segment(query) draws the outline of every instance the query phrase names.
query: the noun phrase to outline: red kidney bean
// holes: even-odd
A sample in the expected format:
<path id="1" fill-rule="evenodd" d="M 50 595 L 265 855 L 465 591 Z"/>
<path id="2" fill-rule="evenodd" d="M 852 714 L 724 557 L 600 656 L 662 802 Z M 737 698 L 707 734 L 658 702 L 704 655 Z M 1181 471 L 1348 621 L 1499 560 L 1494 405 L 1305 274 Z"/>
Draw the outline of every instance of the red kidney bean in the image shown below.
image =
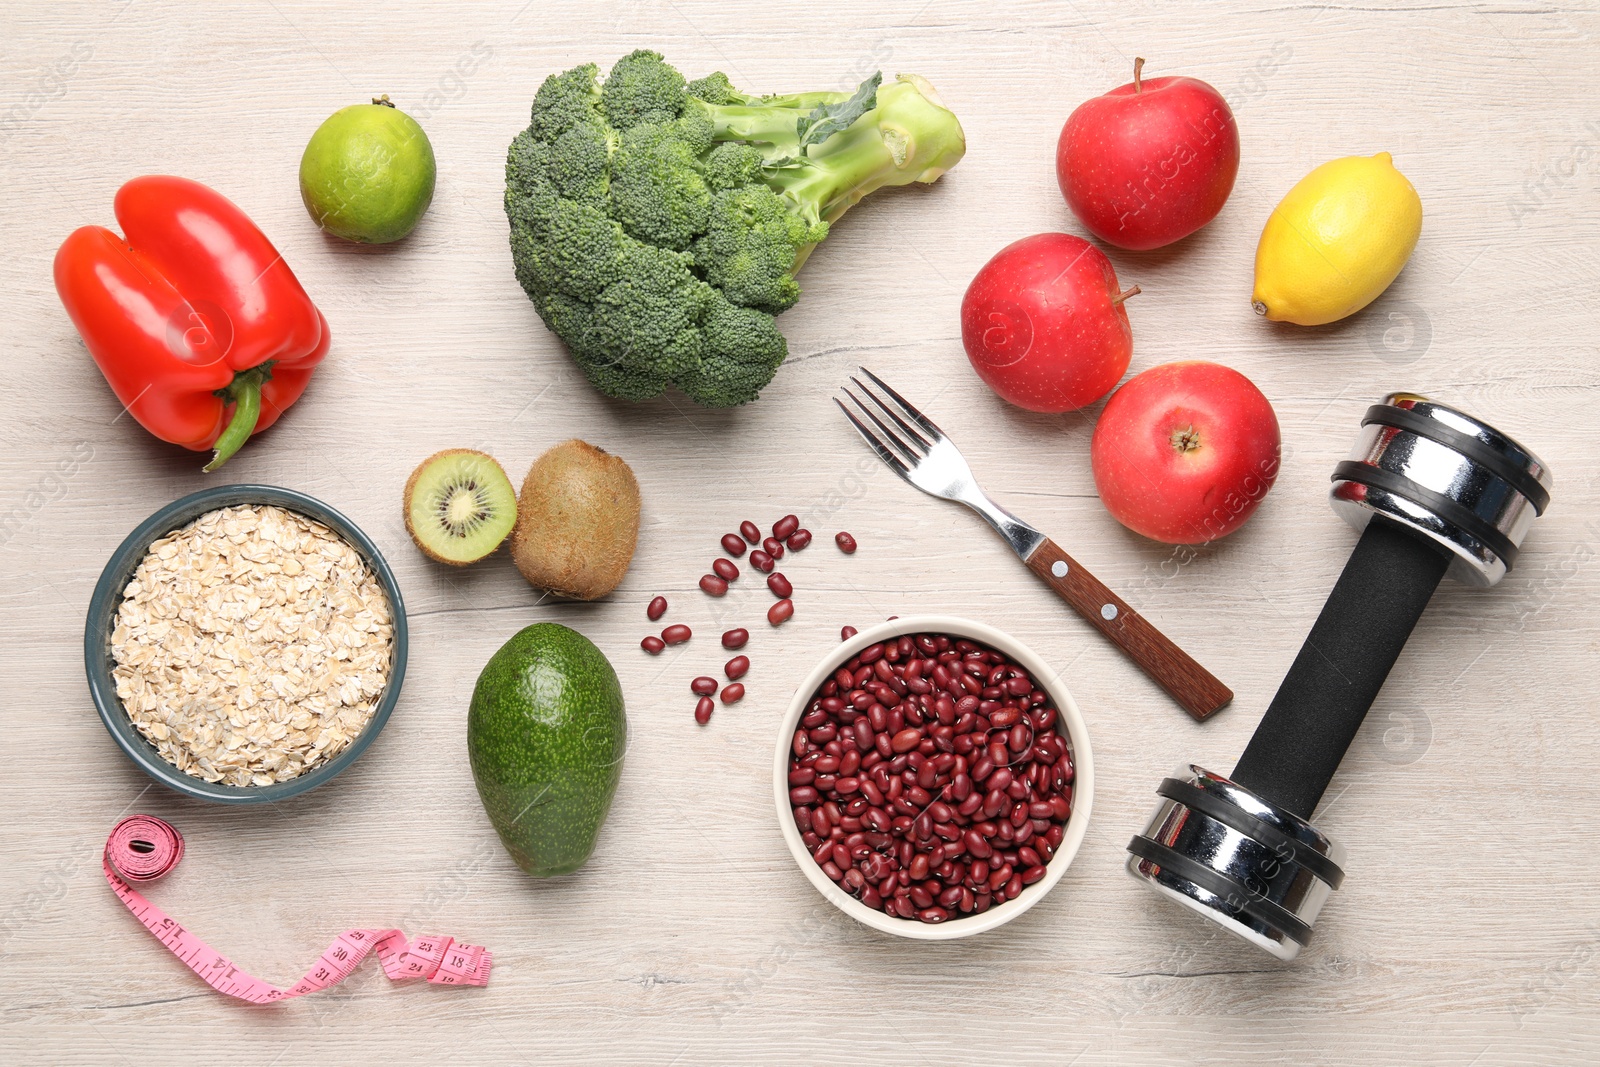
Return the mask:
<path id="1" fill-rule="evenodd" d="M 750 564 L 757 569 L 766 572 L 772 571 L 775 564 L 773 556 L 761 549 L 753 549 L 750 554 Z"/>
<path id="2" fill-rule="evenodd" d="M 666 646 L 665 642 L 660 638 L 653 635 L 645 636 L 641 641 L 641 648 L 647 652 L 653 655 L 659 654 Z"/>
<path id="3" fill-rule="evenodd" d="M 716 575 L 707 573 L 699 579 L 699 587 L 708 594 L 715 597 L 725 596 L 729 588 L 727 580 Z"/>
<path id="4" fill-rule="evenodd" d="M 802 786 L 790 789 L 790 800 L 792 804 L 799 805 L 815 804 L 818 799 L 817 790 L 811 786 Z"/>
<path id="5" fill-rule="evenodd" d="M 692 632 L 689 626 L 682 624 L 677 624 L 666 627 L 659 637 L 668 645 L 674 645 L 684 643 L 691 638 Z"/>
<path id="6" fill-rule="evenodd" d="M 729 660 L 725 665 L 724 670 L 726 677 L 730 680 L 736 680 L 742 677 L 749 671 L 750 661 L 747 656 L 741 655 Z"/>
<path id="7" fill-rule="evenodd" d="M 786 548 L 791 551 L 801 551 L 811 543 L 813 535 L 809 530 L 802 528 L 793 532 L 786 540 Z"/>
<path id="8" fill-rule="evenodd" d="M 735 703 L 745 696 L 745 686 L 741 683 L 735 682 L 723 687 L 720 696 L 721 702 L 725 705 Z"/>
<path id="9" fill-rule="evenodd" d="M 766 583 L 774 595 L 780 598 L 788 598 L 792 596 L 793 587 L 789 580 L 780 572 L 774 572 L 768 576 Z"/>
<path id="10" fill-rule="evenodd" d="M 740 573 L 739 569 L 731 560 L 719 557 L 713 560 L 711 565 L 714 573 L 725 581 L 731 582 L 737 579 Z"/>
<path id="11" fill-rule="evenodd" d="M 772 626 L 778 626 L 789 619 L 794 614 L 794 606 L 792 600 L 785 598 L 773 603 L 767 612 L 767 619 Z"/>
<path id="12" fill-rule="evenodd" d="M 722 633 L 721 644 L 725 649 L 732 650 L 742 648 L 747 642 L 749 638 L 749 631 L 744 628 L 736 628 Z"/>
<path id="13" fill-rule="evenodd" d="M 691 682 L 691 691 L 699 695 L 706 696 L 713 694 L 717 691 L 718 685 L 716 680 L 708 676 L 698 676 Z"/>
<path id="14" fill-rule="evenodd" d="M 772 536 L 779 540 L 785 540 L 799 528 L 799 518 L 792 513 L 781 518 L 772 526 Z"/>
<path id="15" fill-rule="evenodd" d="M 922 736 L 921 732 L 913 728 L 908 728 L 895 733 L 891 740 L 891 748 L 897 753 L 907 752 L 914 748 L 920 743 Z"/>
<path id="16" fill-rule="evenodd" d="M 668 608 L 668 602 L 665 597 L 658 595 L 651 600 L 647 607 L 647 616 L 650 621 L 655 621 L 660 619 L 666 612 Z"/>
<path id="17" fill-rule="evenodd" d="M 739 530 L 744 539 L 749 543 L 753 545 L 759 543 L 761 536 L 760 528 L 753 522 L 749 520 L 744 520 L 740 525 Z"/>
<path id="18" fill-rule="evenodd" d="M 747 547 L 745 540 L 738 533 L 724 534 L 721 540 L 721 546 L 728 555 L 738 558 L 743 555 Z"/>
<path id="19" fill-rule="evenodd" d="M 698 723 L 702 725 L 708 723 L 715 705 L 709 696 L 702 696 L 696 704 L 695 718 Z"/>
<path id="20" fill-rule="evenodd" d="M 841 641 L 847 641 L 859 632 L 855 627 L 846 625 L 841 628 Z"/>
<path id="21" fill-rule="evenodd" d="M 774 537 L 766 537 L 762 543 L 762 549 L 771 557 L 775 560 L 783 558 L 785 550 L 781 541 Z"/>
<path id="22" fill-rule="evenodd" d="M 992 855 L 992 848 L 986 839 L 975 829 L 970 829 L 962 836 L 968 853 L 979 859 L 985 859 Z M 791 790 L 791 800 L 796 803 L 808 803 L 813 801 L 803 801 L 795 799 L 796 790 Z M 814 802 L 815 790 L 803 786 L 801 791 L 807 791 Z"/>
<path id="23" fill-rule="evenodd" d="M 987 818 L 992 818 L 1008 808 L 1007 797 L 1005 793 L 999 790 L 992 790 L 985 797 L 982 806 L 983 813 Z"/>
<path id="24" fill-rule="evenodd" d="M 857 549 L 857 543 L 855 538 L 847 532 L 841 531 L 835 535 L 835 541 L 840 550 L 847 554 L 853 554 Z"/>

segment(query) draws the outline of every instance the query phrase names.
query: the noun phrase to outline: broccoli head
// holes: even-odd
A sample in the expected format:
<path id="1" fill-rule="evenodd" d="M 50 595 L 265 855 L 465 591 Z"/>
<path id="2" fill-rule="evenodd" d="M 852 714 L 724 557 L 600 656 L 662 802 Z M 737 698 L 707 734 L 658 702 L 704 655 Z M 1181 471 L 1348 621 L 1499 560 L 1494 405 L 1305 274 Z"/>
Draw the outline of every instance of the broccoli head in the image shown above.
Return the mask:
<path id="1" fill-rule="evenodd" d="M 546 325 L 557 335 L 591 383 L 609 396 L 643 401 L 673 385 L 701 405 L 730 406 L 754 400 L 788 354 L 773 316 L 794 305 L 801 292 L 794 274 L 842 213 L 881 186 L 934 181 L 960 159 L 966 147 L 960 124 L 922 79 L 907 74 L 885 88 L 876 74 L 854 91 L 755 97 L 739 92 L 721 72 L 691 82 L 654 52 L 639 50 L 619 60 L 603 82 L 592 63 L 547 78 L 535 97 L 529 126 L 512 141 L 507 158 L 505 203 L 516 275 Z"/>

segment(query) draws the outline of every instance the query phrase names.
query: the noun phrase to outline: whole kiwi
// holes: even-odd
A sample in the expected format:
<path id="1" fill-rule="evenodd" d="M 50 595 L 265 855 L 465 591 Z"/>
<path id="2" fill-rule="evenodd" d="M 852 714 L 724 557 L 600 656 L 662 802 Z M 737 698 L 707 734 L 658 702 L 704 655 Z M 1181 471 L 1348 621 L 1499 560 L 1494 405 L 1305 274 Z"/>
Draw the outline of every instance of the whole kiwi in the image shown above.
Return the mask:
<path id="1" fill-rule="evenodd" d="M 523 483 L 516 523 L 511 536 L 511 552 L 518 570 L 532 585 L 572 599 L 593 600 L 609 594 L 623 579 L 636 549 L 641 501 L 637 480 L 626 461 L 577 438 L 553 446 L 533 463 Z"/>

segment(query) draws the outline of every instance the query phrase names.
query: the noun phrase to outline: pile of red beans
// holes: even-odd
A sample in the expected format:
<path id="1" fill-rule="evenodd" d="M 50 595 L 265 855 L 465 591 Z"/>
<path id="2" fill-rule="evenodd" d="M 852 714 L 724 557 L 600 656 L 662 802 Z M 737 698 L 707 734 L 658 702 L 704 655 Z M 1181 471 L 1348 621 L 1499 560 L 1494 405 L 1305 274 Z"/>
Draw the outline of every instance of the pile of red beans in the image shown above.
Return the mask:
<path id="1" fill-rule="evenodd" d="M 985 911 L 1045 877 L 1046 865 L 1060 846 L 1072 808 L 1073 758 L 1057 726 L 1058 710 L 1025 669 L 994 649 L 946 635 L 914 634 L 868 646 L 845 664 L 815 693 L 793 737 L 788 783 L 795 822 L 810 853 L 828 877 L 869 907 L 909 920 L 936 923 Z"/>

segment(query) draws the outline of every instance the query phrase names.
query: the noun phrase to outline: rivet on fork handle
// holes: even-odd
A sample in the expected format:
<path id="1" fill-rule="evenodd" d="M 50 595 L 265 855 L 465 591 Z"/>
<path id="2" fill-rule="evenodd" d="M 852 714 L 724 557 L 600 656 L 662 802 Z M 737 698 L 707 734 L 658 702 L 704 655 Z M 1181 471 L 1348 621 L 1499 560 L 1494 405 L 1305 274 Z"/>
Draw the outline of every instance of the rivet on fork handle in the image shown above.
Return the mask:
<path id="1" fill-rule="evenodd" d="M 1201 722 L 1233 700 L 1232 691 L 1072 558 L 1054 542 L 1046 538 L 1026 560 L 1027 565 L 1081 615 L 1117 645 L 1195 719 Z"/>

